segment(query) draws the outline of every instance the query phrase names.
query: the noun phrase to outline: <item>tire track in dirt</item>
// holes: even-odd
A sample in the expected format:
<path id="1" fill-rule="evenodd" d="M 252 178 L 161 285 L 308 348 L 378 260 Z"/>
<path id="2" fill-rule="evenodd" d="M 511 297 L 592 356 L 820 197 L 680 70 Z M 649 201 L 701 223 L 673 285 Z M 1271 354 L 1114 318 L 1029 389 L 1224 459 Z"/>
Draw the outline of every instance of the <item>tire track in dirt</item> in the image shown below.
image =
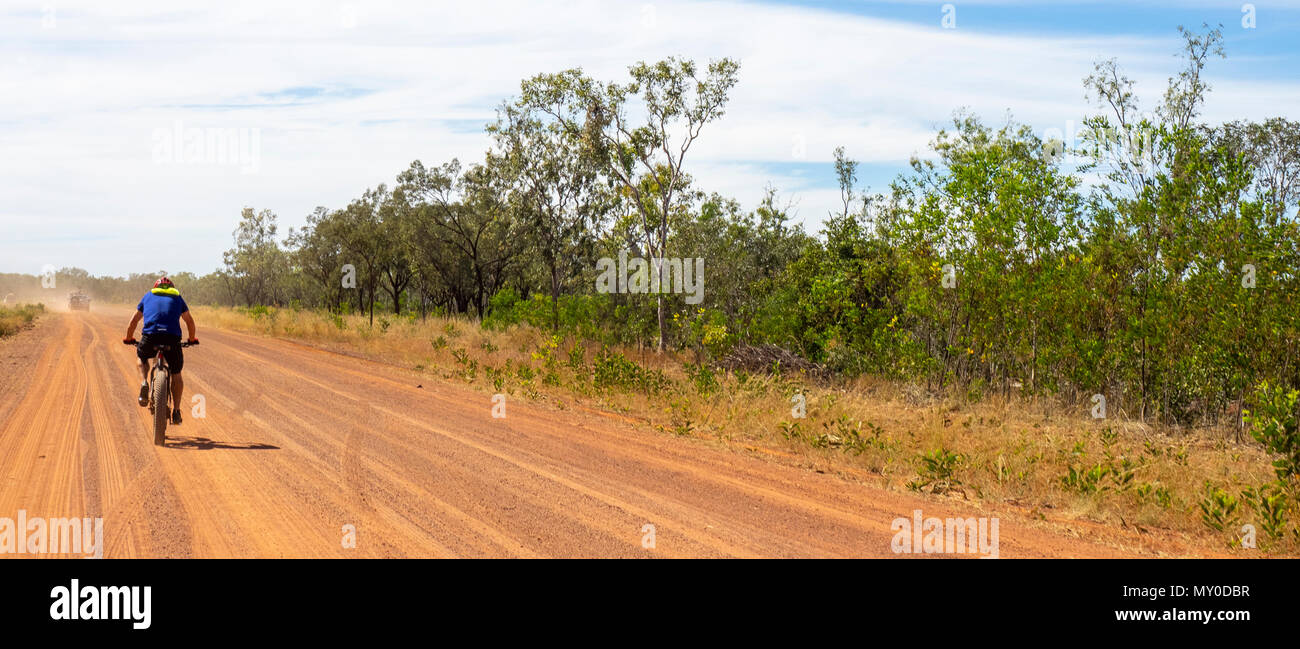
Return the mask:
<path id="1" fill-rule="evenodd" d="M 804 481 L 809 472 L 797 472 L 802 474 L 797 480 L 783 479 L 773 475 L 769 466 L 745 467 L 740 470 L 741 479 L 708 475 L 719 467 L 731 467 L 731 473 L 736 473 L 737 462 L 733 454 L 715 454 L 722 457 L 721 461 L 700 462 L 698 457 L 687 459 L 683 452 L 690 452 L 691 446 L 678 444 L 678 451 L 664 453 L 660 442 L 653 436 L 640 435 L 640 439 L 635 439 L 636 433 L 618 435 L 626 444 L 660 451 L 659 455 L 676 456 L 684 461 L 676 464 L 677 470 L 687 469 L 694 476 L 736 486 L 766 479 L 773 486 L 756 489 L 761 497 L 780 500 L 807 510 L 814 514 L 828 515 L 861 528 L 855 533 L 876 536 L 878 542 L 886 547 L 893 534 L 888 525 L 896 516 L 907 516 L 911 510 L 886 507 L 870 507 L 870 518 L 864 518 L 836 509 L 840 504 L 861 509 L 864 501 L 851 499 L 846 493 L 819 494 L 819 501 L 787 496 L 780 490 L 790 488 Z M 366 377 L 372 384 L 376 379 L 373 373 L 352 369 L 366 362 L 327 353 L 308 347 L 282 341 L 273 341 L 241 335 L 235 335 L 241 342 L 264 353 L 290 354 L 296 357 L 294 362 L 288 364 L 297 367 L 315 366 L 317 373 L 334 377 L 337 386 L 340 376 Z M 462 390 L 440 390 L 442 394 L 417 390 L 408 382 L 379 377 L 381 383 L 406 393 L 440 401 L 458 410 L 465 410 L 465 403 L 443 397 L 448 393 Z M 529 413 L 528 428 L 533 431 L 550 431 L 551 435 L 573 437 L 572 432 L 575 428 L 572 424 L 549 427 L 536 425 L 556 413 L 545 413 L 540 417 L 534 417 L 535 413 Z M 564 452 L 565 461 L 570 464 L 587 458 L 584 454 Z M 594 434 L 609 436 L 613 434 L 609 425 L 598 431 L 579 424 L 576 428 L 590 430 Z M 343 390 L 324 385 L 340 396 L 350 397 L 349 391 L 358 389 L 353 386 Z M 658 496 L 662 499 L 664 489 L 673 485 L 672 480 L 658 482 Z M 761 537 L 763 529 L 746 531 Z M 428 425 L 423 422 L 408 421 L 407 425 Z M 481 395 L 471 394 L 473 400 L 487 399 Z M 773 554 L 773 545 L 766 545 L 767 554 Z M 658 458 L 651 456 L 653 463 L 664 465 Z M 809 554 L 805 545 L 804 552 L 795 553 L 803 557 Z M 816 556 L 828 556 L 835 554 L 822 551 Z M 924 509 L 931 511 L 937 507 L 930 503 Z M 353 367 L 330 367 L 331 363 Z M 487 405 L 475 408 L 485 413 Z M 507 445 L 497 446 L 517 449 Z M 622 444 L 613 448 L 618 451 Z"/>
<path id="2" fill-rule="evenodd" d="M 79 431 L 82 409 L 87 388 L 79 351 L 83 327 L 75 321 L 67 321 L 51 333 L 55 341 L 37 363 L 27 381 L 27 394 L 0 430 L 0 474 L 4 480 L 4 488 L 0 493 L 0 512 L 26 511 L 28 517 L 63 518 L 82 517 L 84 513 L 81 484 Z"/>
<path id="3" fill-rule="evenodd" d="M 390 410 L 371 407 L 369 411 L 387 414 L 394 425 L 378 426 L 370 437 L 402 445 L 392 456 L 417 456 L 430 463 L 418 475 L 430 475 L 437 464 L 439 471 L 460 470 L 460 462 L 447 465 L 441 461 L 448 451 L 438 448 L 434 453 L 420 446 L 429 444 L 429 439 L 421 436 L 412 439 L 401 431 L 422 428 L 499 461 L 502 467 L 509 467 L 524 475 L 538 476 L 538 468 L 513 456 L 507 457 L 474 444 L 440 429 L 426 427 L 422 422 L 412 420 Z M 611 499 L 607 489 L 599 492 L 573 483 L 563 483 L 581 498 L 565 498 L 568 505 L 565 510 L 571 516 L 577 513 L 574 507 L 592 511 L 591 517 L 581 517 L 581 526 L 589 532 L 604 532 L 613 540 L 619 537 L 628 538 L 629 530 L 639 530 L 644 523 L 642 510 L 626 502 Z M 759 554 L 756 549 L 742 550 L 689 532 L 685 534 L 699 545 L 696 554 L 755 556 Z M 510 495 L 531 499 L 535 515 L 554 512 L 555 494 L 525 496 L 524 492 L 505 488 Z M 637 512 L 639 520 L 629 520 L 617 529 L 605 523 L 611 510 Z M 368 389 L 364 386 L 354 387 L 352 391 L 341 390 L 319 382 L 310 382 L 344 400 L 356 400 L 353 395 L 363 393 Z M 477 482 L 482 480 L 477 475 L 465 474 L 457 476 L 444 484 L 459 485 L 466 481 Z M 572 519 L 568 521 L 551 521 L 545 528 L 564 532 L 564 524 L 577 522 Z M 688 525 L 669 521 L 661 514 L 658 518 L 662 527 L 666 521 L 671 529 L 689 529 Z M 439 500 L 426 491 L 426 497 L 438 503 L 440 507 L 449 508 L 459 518 L 459 510 Z M 257 357 L 232 348 L 229 352 L 252 360 Z M 468 464 L 481 463 L 483 459 L 465 459 Z M 501 490 L 502 483 L 498 481 L 494 488 Z M 259 341 L 247 341 L 253 346 L 259 345 Z M 291 369 L 286 369 L 289 373 L 298 374 Z M 583 531 L 568 529 L 570 533 Z M 392 383 L 385 378 L 381 383 Z M 517 543 L 506 543 L 512 546 L 521 545 Z M 586 503 L 576 502 L 584 498 Z"/>
<path id="4" fill-rule="evenodd" d="M 51 315 L 29 365 L 0 366 L 0 384 L 24 386 L 25 394 L 0 398 L 0 517 L 17 509 L 67 509 L 45 515 L 104 515 L 108 556 L 329 557 L 736 556 L 890 556 L 891 521 L 922 508 L 928 516 L 984 516 L 976 507 L 890 492 L 697 441 L 665 436 L 593 412 L 550 410 L 511 396 L 506 420 L 491 419 L 488 396 L 463 386 L 446 384 L 393 367 L 279 340 L 201 328 L 204 345 L 186 352 L 186 423 L 170 429 L 166 448 L 152 446 L 148 413 L 134 403 L 138 379 L 132 350 L 116 342 L 130 311 Z M 1001 556 L 1122 556 L 1122 551 L 1057 534 L 1002 516 Z M 356 549 L 341 544 L 344 525 L 356 526 Z M 641 547 L 645 524 L 655 525 L 656 546 Z M 207 416 L 195 418 L 190 402 L 202 394 Z M 3 373 L 30 371 L 30 381 L 16 381 Z"/>
<path id="5" fill-rule="evenodd" d="M 737 469 L 734 462 L 690 455 L 684 447 L 673 448 L 647 440 L 647 436 L 621 432 L 618 427 L 607 426 L 598 431 L 586 425 L 556 420 L 557 413 L 532 408 L 527 415 L 529 422 L 546 421 L 552 425 L 543 427 L 533 427 L 534 431 L 550 434 L 554 441 L 566 443 L 559 455 L 569 461 L 575 457 L 573 451 L 577 451 L 574 432 L 584 433 L 589 439 L 599 434 L 606 439 L 613 436 L 623 443 L 621 448 L 615 446 L 612 450 L 622 458 L 636 457 L 652 463 L 666 470 L 687 470 L 696 478 L 713 482 L 719 486 L 743 484 L 748 490 L 815 512 L 829 514 L 853 525 L 865 525 L 867 529 L 878 532 L 889 528 L 829 506 L 823 501 L 815 501 L 793 497 L 779 490 L 795 488 L 798 484 L 766 472 L 742 468 L 744 483 L 717 473 L 721 469 Z M 402 383 L 384 378 L 383 382 L 399 390 L 411 391 L 410 383 Z M 428 393 L 430 398 L 440 401 L 447 406 L 457 407 L 463 404 L 442 397 L 434 393 Z M 375 380 L 373 376 L 343 368 L 343 373 Z M 755 480 L 769 483 L 769 487 L 755 487 Z M 659 459 L 654 455 L 670 455 L 672 459 Z M 346 394 L 322 385 L 341 396 Z M 633 449 L 654 454 L 632 453 Z M 298 350 L 310 353 L 317 350 Z M 512 435 L 522 432 L 511 430 Z"/>
<path id="6" fill-rule="evenodd" d="M 387 481 L 382 476 L 410 476 L 401 480 L 396 494 L 416 494 L 426 507 L 431 505 L 438 513 L 434 517 L 442 527 L 465 528 L 456 537 L 487 540 L 493 547 L 466 548 L 468 555 L 500 556 L 538 556 L 527 540 L 512 536 L 466 513 L 464 509 L 439 497 L 438 491 L 465 491 L 463 484 L 482 482 L 481 476 L 468 472 L 459 462 L 448 462 L 444 454 L 404 441 L 390 432 L 388 426 L 374 426 L 377 410 L 351 395 L 315 381 L 308 381 L 337 396 L 334 407 L 329 410 L 318 408 L 316 404 L 298 400 L 294 395 L 283 393 L 267 403 L 280 414 L 280 422 L 298 425 L 305 431 L 308 427 L 298 414 L 336 419 L 335 430 L 349 430 L 340 464 L 348 466 L 351 486 L 364 485 L 368 490 Z M 419 461 L 419 467 L 402 467 L 384 459 L 405 457 L 407 465 Z M 360 416 L 338 407 L 339 402 L 348 402 L 359 409 Z M 222 352 L 251 359 L 257 358 L 234 348 L 227 348 Z M 364 430 L 353 423 L 358 420 L 372 422 L 371 430 Z M 523 493 L 506 487 L 504 491 L 517 498 Z M 533 501 L 540 510 L 547 501 L 539 498 Z M 369 479 L 362 481 L 355 477 L 363 470 Z M 335 455 L 339 450 L 331 448 L 321 454 Z M 387 451 L 374 456 L 372 449 L 381 449 Z M 276 432 L 268 426 L 267 433 Z"/>
<path id="7" fill-rule="evenodd" d="M 896 516 L 910 516 L 911 510 L 892 510 L 857 501 L 856 508 L 871 507 L 872 517 L 859 516 L 835 508 L 832 504 L 855 505 L 837 492 L 812 500 L 790 494 L 808 475 L 800 471 L 800 480 L 778 479 L 767 465 L 741 470 L 741 479 L 719 474 L 723 471 L 735 473 L 738 462 L 727 453 L 708 460 L 689 454 L 691 446 L 679 444 L 676 452 L 664 452 L 659 440 L 606 425 L 600 431 L 574 421 L 557 420 L 557 413 L 512 404 L 512 413 L 523 407 L 528 411 L 524 418 L 512 417 L 505 421 L 526 421 L 529 436 L 509 424 L 495 423 L 496 430 L 506 430 L 492 450 L 442 428 L 389 410 L 388 415 L 401 418 L 405 426 L 389 426 L 393 431 L 420 427 L 516 465 L 618 509 L 645 517 L 646 511 L 631 502 L 654 502 L 659 510 L 655 525 L 662 529 L 708 530 L 708 535 L 686 534 L 711 554 L 726 556 L 841 556 L 844 545 L 870 538 L 877 547 L 887 547 L 894 533 L 888 526 Z M 269 354 L 273 351 L 294 356 L 293 367 L 313 366 L 321 375 L 352 376 L 374 383 L 377 377 L 348 367 L 332 368 L 331 363 L 357 365 L 364 362 L 289 343 L 279 349 L 280 342 L 238 335 L 245 344 Z M 810 533 L 798 541 L 744 521 L 756 509 L 769 508 L 774 501 L 789 508 L 786 517 L 807 527 Z M 484 402 L 474 410 L 487 413 L 486 396 L 449 388 L 441 395 L 412 388 L 411 383 L 380 377 L 379 383 L 409 395 L 438 401 L 450 409 L 465 410 L 464 396 Z M 582 475 L 582 485 L 550 474 L 542 465 L 562 466 L 566 473 Z M 574 437 L 582 430 L 602 445 L 599 455 Z M 319 384 L 341 397 L 349 398 L 363 388 L 361 383 L 343 389 Z M 610 460 L 622 462 L 618 482 L 604 478 Z M 534 455 L 539 443 L 547 443 L 545 456 Z M 447 392 L 461 392 L 462 401 L 445 398 Z M 694 481 L 675 480 L 685 471 Z M 700 480 L 711 484 L 709 489 L 700 489 Z M 487 433 L 493 428 L 480 427 L 475 433 Z M 609 445 L 610 435 L 623 443 Z M 726 508 L 718 507 L 719 502 L 729 502 Z"/>

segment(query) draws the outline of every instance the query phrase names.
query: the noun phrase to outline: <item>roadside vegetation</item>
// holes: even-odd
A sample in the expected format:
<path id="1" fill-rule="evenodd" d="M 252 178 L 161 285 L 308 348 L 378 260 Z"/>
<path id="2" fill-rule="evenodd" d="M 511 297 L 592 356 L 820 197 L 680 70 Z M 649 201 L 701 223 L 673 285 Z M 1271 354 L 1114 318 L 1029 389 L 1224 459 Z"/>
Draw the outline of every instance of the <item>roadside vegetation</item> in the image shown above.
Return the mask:
<path id="1" fill-rule="evenodd" d="M 422 376 L 463 384 L 484 393 L 485 410 L 492 394 L 561 410 L 588 409 L 614 413 L 641 429 L 714 443 L 885 487 L 1010 507 L 1051 522 L 1090 521 L 1148 532 L 1172 534 L 1208 550 L 1243 553 L 1240 526 L 1254 525 L 1258 549 L 1271 554 L 1293 555 L 1300 551 L 1290 501 L 1283 495 L 1295 482 L 1294 420 L 1279 421 L 1293 404 L 1286 397 L 1252 421 L 1249 430 L 1266 442 L 1242 445 L 1214 430 L 1179 431 L 1129 420 L 1094 420 L 1082 409 L 1063 409 L 1059 403 L 950 391 L 941 395 L 920 384 L 867 377 L 827 376 L 773 366 L 764 371 L 724 370 L 709 363 L 696 364 L 690 352 L 657 353 L 644 347 L 605 344 L 524 324 L 480 324 L 473 318 L 379 314 L 372 328 L 366 315 L 261 307 L 201 307 L 196 316 L 208 326 L 299 341 L 404 367 Z"/>
<path id="2" fill-rule="evenodd" d="M 0 338 L 12 335 L 30 326 L 45 311 L 44 304 L 24 304 L 11 306 L 0 306 Z"/>
<path id="3" fill-rule="evenodd" d="M 676 58 L 634 65 L 623 82 L 597 81 L 576 68 L 526 79 L 486 128 L 493 144 L 481 162 L 411 163 L 393 182 L 368 189 L 346 206 L 318 207 L 301 227 L 282 234 L 272 210 L 244 209 L 222 268 L 209 276 L 173 275 L 191 303 L 215 305 L 206 315 L 226 326 L 338 346 L 480 387 L 568 405 L 585 401 L 628 414 L 666 432 L 731 442 L 778 443 L 801 457 L 834 458 L 899 488 L 1063 510 L 1125 526 L 1169 528 L 1223 547 L 1240 547 L 1245 536 L 1269 551 L 1292 553 L 1300 546 L 1297 409 L 1300 369 L 1300 123 L 1280 118 L 1212 124 L 1199 119 L 1209 88 L 1202 73 L 1223 51 L 1220 30 L 1182 31 L 1181 60 L 1156 106 L 1138 106 L 1133 82 L 1115 60 L 1099 61 L 1082 86 L 1097 108 L 1071 143 L 1007 119 L 992 126 L 962 111 L 887 189 L 873 192 L 858 185 L 858 164 L 844 147 L 833 152 L 842 205 L 815 234 L 805 232 L 775 187 L 751 209 L 699 186 L 689 172 L 691 146 L 721 120 L 741 67 L 727 58 L 702 65 Z M 626 258 L 703 259 L 703 294 L 600 292 L 601 262 Z M 133 302 L 154 277 L 98 278 L 70 268 L 58 280 L 90 290 L 101 301 Z"/>

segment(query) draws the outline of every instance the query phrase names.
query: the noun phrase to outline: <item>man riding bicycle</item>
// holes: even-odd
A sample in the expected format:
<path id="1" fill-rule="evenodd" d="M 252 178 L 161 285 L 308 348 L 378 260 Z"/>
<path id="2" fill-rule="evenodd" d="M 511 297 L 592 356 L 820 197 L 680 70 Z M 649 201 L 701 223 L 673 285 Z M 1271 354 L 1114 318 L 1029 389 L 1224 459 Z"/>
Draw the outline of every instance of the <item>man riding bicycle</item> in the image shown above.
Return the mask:
<path id="1" fill-rule="evenodd" d="M 176 406 L 171 415 L 172 425 L 182 424 L 180 405 L 183 392 L 183 380 L 181 376 L 184 360 L 181 345 L 180 320 L 184 319 L 188 332 L 188 343 L 197 344 L 196 327 L 187 305 L 168 277 L 161 277 L 155 282 L 151 291 L 143 296 L 128 326 L 125 342 L 133 342 L 136 326 L 143 320 L 142 336 L 137 346 L 138 365 L 142 378 L 138 401 L 141 407 L 147 406 L 149 401 L 149 360 L 157 356 L 159 344 L 168 348 L 163 352 L 171 377 L 172 403 Z"/>

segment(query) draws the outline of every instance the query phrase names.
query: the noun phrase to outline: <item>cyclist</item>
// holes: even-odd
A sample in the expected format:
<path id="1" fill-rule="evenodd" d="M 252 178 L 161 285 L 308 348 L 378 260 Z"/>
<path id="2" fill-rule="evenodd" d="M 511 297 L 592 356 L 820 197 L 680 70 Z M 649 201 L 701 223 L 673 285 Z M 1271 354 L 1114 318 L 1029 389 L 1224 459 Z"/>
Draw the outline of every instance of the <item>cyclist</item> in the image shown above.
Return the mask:
<path id="1" fill-rule="evenodd" d="M 182 423 L 180 406 L 183 392 L 183 380 L 181 374 L 184 362 L 181 344 L 180 320 L 184 319 L 188 332 L 188 343 L 197 344 L 196 327 L 187 305 L 170 279 L 164 276 L 157 280 L 150 291 L 142 297 L 130 322 L 124 342 L 134 342 L 135 327 L 143 320 L 142 336 L 137 346 L 138 365 L 142 379 L 138 400 L 140 406 L 148 406 L 150 360 L 158 354 L 157 346 L 161 344 L 170 347 L 164 354 L 171 375 L 172 402 L 176 407 L 171 414 L 172 424 L 177 425 Z"/>

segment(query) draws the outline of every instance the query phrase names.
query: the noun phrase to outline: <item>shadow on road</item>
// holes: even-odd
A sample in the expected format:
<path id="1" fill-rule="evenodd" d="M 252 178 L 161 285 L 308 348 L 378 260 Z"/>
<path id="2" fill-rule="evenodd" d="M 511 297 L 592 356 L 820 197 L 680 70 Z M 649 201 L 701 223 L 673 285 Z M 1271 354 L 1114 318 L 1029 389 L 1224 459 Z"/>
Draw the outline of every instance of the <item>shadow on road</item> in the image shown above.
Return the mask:
<path id="1" fill-rule="evenodd" d="M 222 449 L 231 450 L 279 450 L 280 447 L 268 444 L 255 443 L 243 444 L 216 441 L 202 437 L 189 437 L 180 436 L 168 438 L 166 447 L 179 449 L 200 450 Z"/>

